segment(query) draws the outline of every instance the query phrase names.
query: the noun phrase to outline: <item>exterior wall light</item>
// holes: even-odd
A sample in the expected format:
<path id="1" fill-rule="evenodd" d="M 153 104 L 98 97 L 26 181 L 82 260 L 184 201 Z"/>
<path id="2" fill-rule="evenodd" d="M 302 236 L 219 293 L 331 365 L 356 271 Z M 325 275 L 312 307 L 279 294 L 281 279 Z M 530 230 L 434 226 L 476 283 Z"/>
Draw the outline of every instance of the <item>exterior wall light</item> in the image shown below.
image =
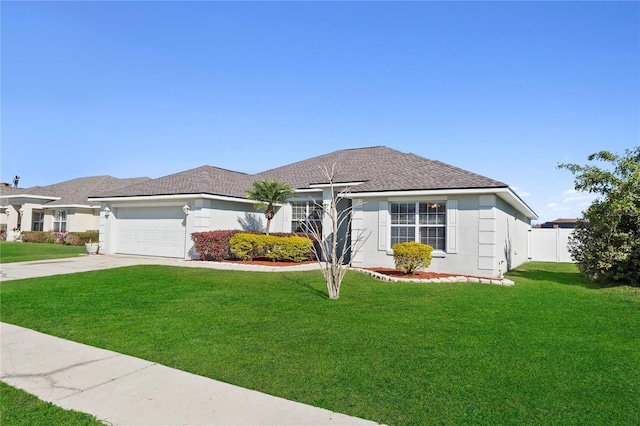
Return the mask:
<path id="1" fill-rule="evenodd" d="M 23 216 L 25 212 L 26 211 L 22 208 L 20 208 L 19 211 L 20 216 Z"/>
<path id="2" fill-rule="evenodd" d="M 191 209 L 190 209 L 189 205 L 187 205 L 185 204 L 182 209 L 183 209 L 183 211 L 185 215 L 189 215 Z"/>
<path id="3" fill-rule="evenodd" d="M 109 207 L 105 207 L 104 212 L 105 219 L 106 217 L 107 219 L 110 215 L 111 211 Z"/>

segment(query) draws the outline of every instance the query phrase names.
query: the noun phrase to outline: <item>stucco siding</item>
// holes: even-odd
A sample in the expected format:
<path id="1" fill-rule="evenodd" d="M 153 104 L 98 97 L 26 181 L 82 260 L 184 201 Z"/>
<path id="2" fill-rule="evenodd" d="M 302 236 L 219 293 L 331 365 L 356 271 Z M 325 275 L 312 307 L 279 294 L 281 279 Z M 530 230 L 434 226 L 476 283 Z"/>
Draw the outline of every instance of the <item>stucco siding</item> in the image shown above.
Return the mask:
<path id="1" fill-rule="evenodd" d="M 434 251 L 432 261 L 429 270 L 437 272 L 445 272 L 494 277 L 498 275 L 501 264 L 504 271 L 507 265 L 507 253 L 509 253 L 509 265 L 515 267 L 527 260 L 527 235 L 529 223 L 511 207 L 493 194 L 479 195 L 454 195 L 435 197 L 413 198 L 409 201 L 447 201 L 447 206 L 457 206 L 456 211 L 448 210 L 448 216 L 455 214 L 454 227 L 447 230 L 447 238 L 456 238 L 456 243 L 452 251 Z M 359 213 L 358 222 L 369 236 L 367 241 L 353 261 L 353 266 L 372 267 L 394 267 L 394 260 L 389 241 L 391 224 L 388 211 L 389 202 L 410 200 L 406 198 L 367 198 Z"/>
<path id="2" fill-rule="evenodd" d="M 528 261 L 529 231 L 531 228 L 531 222 L 502 199 L 497 198 L 497 210 L 499 219 L 497 232 L 498 240 L 498 254 L 497 258 L 503 272 L 510 270 Z"/>
<path id="3" fill-rule="evenodd" d="M 72 232 L 82 232 L 90 230 L 99 230 L 99 221 L 100 217 L 97 209 L 88 209 L 76 208 L 77 209 L 68 210 L 67 222 L 68 220 L 67 231 Z"/>

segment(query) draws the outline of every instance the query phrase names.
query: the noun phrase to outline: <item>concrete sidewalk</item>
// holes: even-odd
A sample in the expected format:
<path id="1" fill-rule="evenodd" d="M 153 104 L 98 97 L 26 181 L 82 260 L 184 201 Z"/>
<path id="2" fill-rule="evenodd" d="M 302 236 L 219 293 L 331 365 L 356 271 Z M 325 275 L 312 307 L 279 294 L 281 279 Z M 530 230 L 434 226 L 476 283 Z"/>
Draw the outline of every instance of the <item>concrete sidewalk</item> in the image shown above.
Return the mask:
<path id="1" fill-rule="evenodd" d="M 1 351 L 0 379 L 63 408 L 86 412 L 111 425 L 361 425 L 376 425 L 377 423 L 291 401 L 206 378 L 133 357 L 73 342 L 9 324 L 0 323 Z"/>
<path id="2" fill-rule="evenodd" d="M 168 258 L 122 255 L 92 255 L 69 258 L 0 264 L 0 273 L 2 281 L 17 279 L 30 278 L 113 268 L 127 266 L 146 264 L 167 265 L 172 266 L 253 271 L 278 272 L 308 270 L 319 269 L 318 262 L 281 267 L 218 262 L 196 261 Z"/>

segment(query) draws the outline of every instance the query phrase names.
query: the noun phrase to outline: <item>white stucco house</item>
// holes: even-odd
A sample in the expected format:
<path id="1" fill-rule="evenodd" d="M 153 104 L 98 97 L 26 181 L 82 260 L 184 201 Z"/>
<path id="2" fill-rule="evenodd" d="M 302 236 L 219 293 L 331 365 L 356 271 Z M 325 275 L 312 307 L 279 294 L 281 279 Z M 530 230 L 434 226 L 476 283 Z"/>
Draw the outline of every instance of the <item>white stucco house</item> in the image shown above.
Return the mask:
<path id="1" fill-rule="evenodd" d="M 394 267 L 392 245 L 398 242 L 417 241 L 429 244 L 435 248 L 430 270 L 485 276 L 495 276 L 528 260 L 528 240 L 531 221 L 537 219 L 536 213 L 506 184 L 444 163 L 381 146 L 341 150 L 252 175 L 209 166 L 205 166 L 119 188 L 94 192 L 88 202 L 100 205 L 100 252 L 107 254 L 117 253 L 195 259 L 190 233 L 214 230 L 243 229 L 261 229 L 264 225 L 264 216 L 244 194 L 255 180 L 274 179 L 288 183 L 297 191 L 291 202 L 278 208 L 271 225 L 272 232 L 289 232 L 298 230 L 305 221 L 325 222 L 323 229 L 330 229 L 325 219 L 317 212 L 316 202 L 328 203 L 327 181 L 319 167 L 336 165 L 338 171 L 336 182 L 349 189 L 347 204 L 354 206 L 352 229 L 344 230 L 350 234 L 365 233 L 370 235 L 363 247 L 350 260 L 353 266 L 370 267 L 377 266 Z"/>
<path id="2" fill-rule="evenodd" d="M 0 187 L 0 226 L 6 227 L 7 241 L 13 241 L 21 231 L 42 231 L 79 232 L 99 229 L 100 203 L 88 202 L 88 194 L 107 190 L 111 190 L 149 180 L 149 178 L 118 179 L 111 176 L 95 176 L 74 179 L 46 186 L 38 186 L 27 188 L 18 188 L 5 185 Z"/>

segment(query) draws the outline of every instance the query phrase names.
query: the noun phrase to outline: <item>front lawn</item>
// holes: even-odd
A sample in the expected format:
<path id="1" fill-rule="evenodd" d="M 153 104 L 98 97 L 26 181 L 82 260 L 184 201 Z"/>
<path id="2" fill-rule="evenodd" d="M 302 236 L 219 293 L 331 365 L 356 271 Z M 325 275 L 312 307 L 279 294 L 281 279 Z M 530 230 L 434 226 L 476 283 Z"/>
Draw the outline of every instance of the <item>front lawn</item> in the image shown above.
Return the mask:
<path id="1" fill-rule="evenodd" d="M 19 426 L 48 426 L 52 425 L 61 426 L 102 426 L 105 425 L 94 417 L 77 411 L 65 410 L 50 403 L 41 400 L 36 397 L 0 381 L 0 424 L 4 425 Z"/>
<path id="2" fill-rule="evenodd" d="M 584 282 L 573 265 L 532 263 L 508 275 L 517 285 L 383 283 L 356 272 L 347 273 L 339 301 L 328 300 L 320 272 L 259 273 L 159 266 L 142 266 L 1 283 L 2 321 L 145 359 L 267 393 L 392 425 L 459 424 L 604 424 L 635 425 L 640 417 L 640 293 L 631 288 L 599 289 Z"/>
<path id="3" fill-rule="evenodd" d="M 71 246 L 56 244 L 19 242 L 12 242 L 0 241 L 0 263 L 20 262 L 51 259 L 74 257 L 87 253 L 84 246 Z"/>

